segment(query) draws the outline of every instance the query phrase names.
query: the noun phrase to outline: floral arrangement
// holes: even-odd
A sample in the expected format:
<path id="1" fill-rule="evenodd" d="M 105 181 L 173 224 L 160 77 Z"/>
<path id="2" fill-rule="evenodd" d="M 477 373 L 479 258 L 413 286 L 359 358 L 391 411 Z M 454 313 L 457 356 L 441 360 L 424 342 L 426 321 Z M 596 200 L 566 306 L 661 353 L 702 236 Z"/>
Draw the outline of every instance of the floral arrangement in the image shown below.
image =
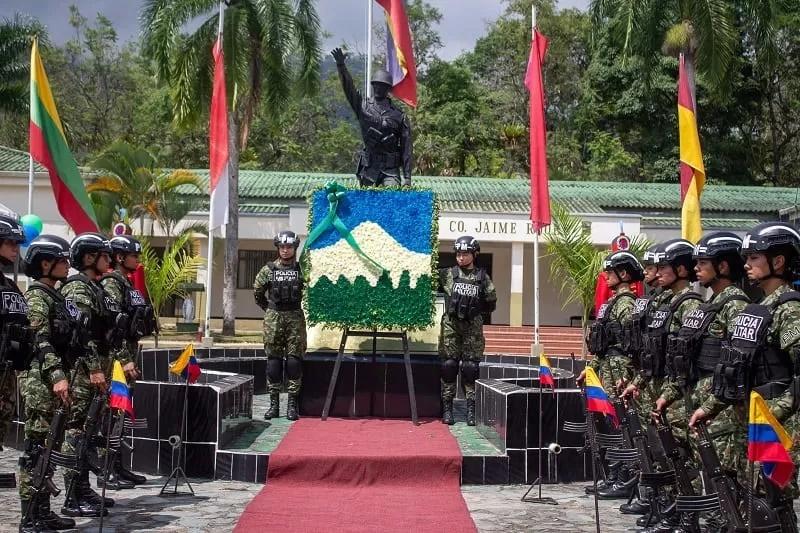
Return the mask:
<path id="1" fill-rule="evenodd" d="M 330 182 L 309 196 L 309 232 L 303 255 L 306 278 L 305 303 L 309 323 L 335 327 L 419 330 L 431 326 L 433 321 L 438 241 L 438 205 L 433 191 L 410 188 L 349 189 L 335 182 Z"/>

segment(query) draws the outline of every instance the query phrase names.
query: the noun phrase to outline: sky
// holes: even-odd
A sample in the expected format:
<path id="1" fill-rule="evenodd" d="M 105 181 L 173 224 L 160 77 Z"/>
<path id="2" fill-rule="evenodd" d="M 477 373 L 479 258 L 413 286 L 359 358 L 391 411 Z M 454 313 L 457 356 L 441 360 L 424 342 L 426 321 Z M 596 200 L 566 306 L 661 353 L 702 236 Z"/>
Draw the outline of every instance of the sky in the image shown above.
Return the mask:
<path id="1" fill-rule="evenodd" d="M 83 16 L 92 20 L 99 11 L 110 19 L 118 33 L 120 43 L 137 38 L 139 33 L 138 16 L 143 0 L 1 0 L 0 5 L 0 18 L 11 18 L 16 13 L 25 13 L 38 19 L 47 26 L 52 41 L 60 44 L 73 36 L 73 30 L 69 25 L 69 4 L 76 4 Z M 429 3 L 440 9 L 444 18 L 438 28 L 444 45 L 438 56 L 449 60 L 472 48 L 477 38 L 484 34 L 486 24 L 494 20 L 503 12 L 505 4 L 498 0 L 428 0 Z M 361 51 L 365 50 L 366 0 L 318 0 L 317 4 L 323 30 L 328 34 L 324 40 L 323 49 L 327 50 L 346 42 L 352 50 Z M 570 7 L 586 8 L 590 0 L 559 0 L 558 5 L 563 8 Z M 376 4 L 374 17 L 382 16 Z"/>

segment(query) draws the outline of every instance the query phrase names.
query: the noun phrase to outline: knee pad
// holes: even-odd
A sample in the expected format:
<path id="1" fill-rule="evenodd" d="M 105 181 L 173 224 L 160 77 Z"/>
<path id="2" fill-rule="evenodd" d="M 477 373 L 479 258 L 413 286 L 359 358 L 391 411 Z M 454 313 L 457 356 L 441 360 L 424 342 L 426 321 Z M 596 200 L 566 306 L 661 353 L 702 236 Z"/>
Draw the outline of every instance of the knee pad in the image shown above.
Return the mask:
<path id="1" fill-rule="evenodd" d="M 296 380 L 301 378 L 302 374 L 302 361 L 299 357 L 289 356 L 286 362 L 286 369 L 287 379 L 292 380 Z"/>
<path id="2" fill-rule="evenodd" d="M 267 362 L 267 373 L 268 381 L 272 383 L 280 383 L 283 378 L 283 358 L 269 358 Z"/>
<path id="3" fill-rule="evenodd" d="M 475 382 L 478 377 L 479 373 L 479 363 L 475 361 L 462 361 L 461 372 L 462 381 L 467 384 L 471 384 Z"/>
<path id="4" fill-rule="evenodd" d="M 454 359 L 445 359 L 441 364 L 441 378 L 447 383 L 454 383 L 456 380 L 458 372 L 458 361 Z"/>

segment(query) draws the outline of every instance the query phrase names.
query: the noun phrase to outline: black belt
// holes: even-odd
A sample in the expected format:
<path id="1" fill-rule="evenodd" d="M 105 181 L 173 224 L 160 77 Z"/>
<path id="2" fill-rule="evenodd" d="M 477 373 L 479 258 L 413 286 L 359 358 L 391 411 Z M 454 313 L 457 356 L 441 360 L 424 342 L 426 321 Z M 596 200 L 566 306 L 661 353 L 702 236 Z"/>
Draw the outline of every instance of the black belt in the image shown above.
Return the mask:
<path id="1" fill-rule="evenodd" d="M 780 396 L 788 389 L 789 385 L 787 383 L 773 382 L 768 383 L 753 387 L 753 390 L 757 392 L 766 400 L 770 400 Z"/>

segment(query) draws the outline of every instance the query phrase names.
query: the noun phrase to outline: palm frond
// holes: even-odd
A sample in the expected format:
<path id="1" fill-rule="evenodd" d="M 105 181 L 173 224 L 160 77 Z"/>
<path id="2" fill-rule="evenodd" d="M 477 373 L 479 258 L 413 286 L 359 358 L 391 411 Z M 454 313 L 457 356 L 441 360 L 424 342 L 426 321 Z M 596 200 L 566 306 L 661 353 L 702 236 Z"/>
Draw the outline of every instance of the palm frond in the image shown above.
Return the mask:
<path id="1" fill-rule="evenodd" d="M 154 308 L 158 314 L 163 306 L 170 298 L 186 296 L 186 291 L 182 288 L 187 284 L 195 281 L 199 267 L 204 263 L 204 258 L 190 254 L 192 237 L 191 233 L 184 233 L 177 237 L 172 243 L 168 245 L 160 259 L 156 254 L 147 236 L 138 236 L 142 244 L 142 250 L 141 257 L 145 272 L 146 283 L 149 295 Z"/>
<path id="2" fill-rule="evenodd" d="M 715 89 L 721 89 L 729 67 L 733 59 L 735 47 L 739 37 L 734 24 L 730 3 L 725 0 L 696 0 L 691 3 L 692 11 L 692 22 L 698 44 L 697 53 L 697 64 L 699 70 Z"/>

